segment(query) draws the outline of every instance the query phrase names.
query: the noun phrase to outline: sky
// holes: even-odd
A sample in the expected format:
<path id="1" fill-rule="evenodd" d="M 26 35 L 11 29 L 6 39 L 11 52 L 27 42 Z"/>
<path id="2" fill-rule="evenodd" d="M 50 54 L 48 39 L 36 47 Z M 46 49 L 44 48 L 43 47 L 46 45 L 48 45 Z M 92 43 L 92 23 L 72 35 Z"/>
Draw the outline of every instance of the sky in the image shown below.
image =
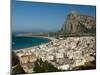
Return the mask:
<path id="1" fill-rule="evenodd" d="M 55 32 L 61 29 L 61 28 L 64 23 L 65 19 L 70 12 L 73 11 L 74 11 L 84 14 L 94 17 L 95 17 L 96 12 L 96 8 L 95 6 L 81 5 L 64 4 L 49 3 L 33 2 L 28 2 L 20 1 L 12 0 L 11 9 L 12 26 L 12 32 Z"/>

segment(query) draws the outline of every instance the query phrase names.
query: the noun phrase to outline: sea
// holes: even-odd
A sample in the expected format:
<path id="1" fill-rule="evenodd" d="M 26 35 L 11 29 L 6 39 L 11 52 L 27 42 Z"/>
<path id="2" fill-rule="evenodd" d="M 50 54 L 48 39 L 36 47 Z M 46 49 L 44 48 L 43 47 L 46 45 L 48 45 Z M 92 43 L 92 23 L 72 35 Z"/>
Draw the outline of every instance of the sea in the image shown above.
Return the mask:
<path id="1" fill-rule="evenodd" d="M 48 43 L 50 40 L 47 38 L 33 37 L 28 37 L 20 36 L 12 35 L 12 50 L 21 49 L 35 46 L 45 43 Z"/>

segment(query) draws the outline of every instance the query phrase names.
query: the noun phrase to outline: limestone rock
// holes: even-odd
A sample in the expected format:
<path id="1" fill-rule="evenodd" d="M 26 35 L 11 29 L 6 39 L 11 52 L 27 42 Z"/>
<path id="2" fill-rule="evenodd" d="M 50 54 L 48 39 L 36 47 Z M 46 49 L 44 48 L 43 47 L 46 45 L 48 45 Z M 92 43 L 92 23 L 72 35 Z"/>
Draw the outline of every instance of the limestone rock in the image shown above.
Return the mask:
<path id="1" fill-rule="evenodd" d="M 90 16 L 88 16 L 84 14 L 73 11 L 71 12 L 70 12 L 65 20 L 64 24 L 60 31 L 62 32 L 71 33 L 78 33 L 81 32 L 79 33 L 83 32 L 81 33 L 86 32 L 95 32 L 96 24 L 95 18 Z"/>

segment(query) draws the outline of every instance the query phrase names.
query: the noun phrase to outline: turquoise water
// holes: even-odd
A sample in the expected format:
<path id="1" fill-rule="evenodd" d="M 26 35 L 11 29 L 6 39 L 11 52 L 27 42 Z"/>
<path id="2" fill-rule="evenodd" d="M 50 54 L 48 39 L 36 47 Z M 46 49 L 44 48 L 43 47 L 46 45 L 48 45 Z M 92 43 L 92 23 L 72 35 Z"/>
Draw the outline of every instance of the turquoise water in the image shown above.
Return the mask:
<path id="1" fill-rule="evenodd" d="M 23 37 L 13 36 L 12 39 L 12 50 L 25 48 L 33 46 L 40 45 L 40 44 L 49 42 L 50 40 L 46 38 L 34 37 Z"/>

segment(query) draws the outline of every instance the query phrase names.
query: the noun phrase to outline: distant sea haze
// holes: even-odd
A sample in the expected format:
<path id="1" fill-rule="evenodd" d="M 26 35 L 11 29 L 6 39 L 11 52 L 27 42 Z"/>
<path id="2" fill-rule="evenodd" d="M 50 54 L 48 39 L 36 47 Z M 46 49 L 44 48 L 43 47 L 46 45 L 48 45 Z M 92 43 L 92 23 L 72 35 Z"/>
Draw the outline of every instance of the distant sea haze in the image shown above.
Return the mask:
<path id="1" fill-rule="evenodd" d="M 12 50 L 20 49 L 34 46 L 39 45 L 43 43 L 46 43 L 50 41 L 50 40 L 46 38 L 34 37 L 23 37 L 15 36 L 13 33 L 12 40 Z"/>

